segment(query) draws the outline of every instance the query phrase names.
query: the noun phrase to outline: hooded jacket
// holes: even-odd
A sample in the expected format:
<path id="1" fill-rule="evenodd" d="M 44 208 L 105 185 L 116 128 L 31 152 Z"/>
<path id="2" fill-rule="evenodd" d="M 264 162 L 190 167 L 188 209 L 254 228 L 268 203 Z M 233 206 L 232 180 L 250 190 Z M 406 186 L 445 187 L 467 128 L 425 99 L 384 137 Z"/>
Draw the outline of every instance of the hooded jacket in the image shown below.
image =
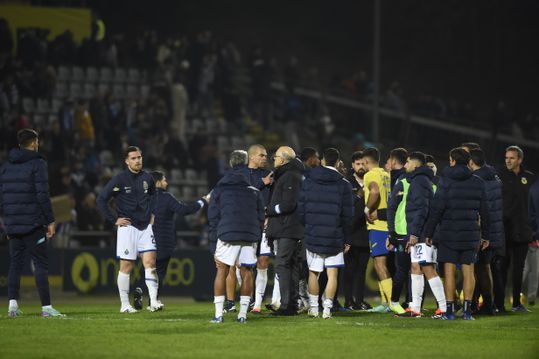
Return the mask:
<path id="1" fill-rule="evenodd" d="M 47 165 L 42 156 L 37 152 L 25 149 L 15 148 L 9 152 L 8 161 L 0 169 L 0 213 L 3 217 L 7 235 L 24 234 L 31 232 L 37 228 L 46 226 L 54 222 L 54 217 L 49 192 Z"/>
<path id="2" fill-rule="evenodd" d="M 425 230 L 425 236 L 432 238 L 437 224 L 439 224 L 439 239 L 441 244 L 455 250 L 478 250 L 481 238 L 489 240 L 490 236 L 489 227 L 490 222 L 485 182 L 480 178 L 472 174 L 471 170 L 466 165 L 458 164 L 454 166 L 445 168 L 443 172 L 443 177 L 440 181 L 435 195 Z"/>
<path id="3" fill-rule="evenodd" d="M 425 225 L 427 221 L 432 200 L 434 196 L 434 192 L 432 180 L 434 175 L 433 171 L 428 166 L 420 166 L 410 173 L 409 177 L 410 185 L 407 196 L 406 207 L 406 212 L 407 230 L 409 235 L 413 235 L 419 238 L 423 238 Z"/>
<path id="4" fill-rule="evenodd" d="M 258 189 L 250 185 L 249 180 L 241 168 L 238 166 L 229 170 L 213 189 L 208 210 L 208 217 L 210 229 L 210 239 L 215 242 L 218 239 L 224 242 L 258 242 L 262 235 L 262 229 L 264 221 L 264 204 L 262 195 Z"/>
<path id="5" fill-rule="evenodd" d="M 293 159 L 287 163 L 277 168 L 274 172 L 274 182 L 270 194 L 270 202 L 267 208 L 268 224 L 266 234 L 269 239 L 289 238 L 300 240 L 304 237 L 304 228 L 300 221 L 297 211 L 297 205 L 303 177 L 304 167 L 303 163 L 298 159 Z"/>
<path id="6" fill-rule="evenodd" d="M 354 210 L 352 189 L 350 183 L 338 172 L 334 169 L 326 167 L 318 167 L 310 170 L 310 175 L 302 184 L 298 205 L 298 212 L 302 223 L 305 227 L 305 246 L 311 252 L 321 254 L 336 254 L 344 250 L 344 244 L 351 244 L 351 228 Z"/>
<path id="7" fill-rule="evenodd" d="M 473 173 L 484 180 L 487 193 L 487 200 L 489 205 L 490 229 L 490 242 L 489 246 L 492 248 L 500 248 L 504 246 L 505 241 L 505 237 L 503 221 L 503 210 L 502 187 L 501 179 L 497 176 L 495 168 L 489 165 L 484 165 Z"/>

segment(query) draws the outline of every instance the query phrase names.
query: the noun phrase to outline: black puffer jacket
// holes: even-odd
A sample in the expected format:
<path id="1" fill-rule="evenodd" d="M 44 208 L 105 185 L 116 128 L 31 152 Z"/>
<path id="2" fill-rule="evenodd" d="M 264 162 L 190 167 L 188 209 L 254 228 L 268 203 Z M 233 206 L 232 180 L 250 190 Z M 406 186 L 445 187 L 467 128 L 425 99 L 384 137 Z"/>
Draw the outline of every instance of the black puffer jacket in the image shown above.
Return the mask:
<path id="1" fill-rule="evenodd" d="M 8 161 L 0 169 L 0 214 L 3 218 L 7 234 L 25 234 L 31 232 L 36 228 L 43 227 L 54 222 L 54 218 L 49 193 L 47 165 L 42 156 L 36 152 L 25 149 L 14 148 L 10 151 Z"/>
<path id="2" fill-rule="evenodd" d="M 458 164 L 452 167 L 447 167 L 444 171 L 435 195 L 425 230 L 425 236 L 432 238 L 437 224 L 439 223 L 439 239 L 443 245 L 456 250 L 465 250 L 478 249 L 481 238 L 489 241 L 489 218 L 488 203 L 485 182 L 477 176 L 473 175 L 471 171 L 467 166 Z"/>
<path id="3" fill-rule="evenodd" d="M 490 226 L 490 248 L 503 248 L 505 241 L 505 236 L 503 222 L 503 210 L 502 187 L 501 181 L 497 175 L 495 169 L 491 166 L 485 165 L 473 173 L 484 180 L 487 192 L 487 199 L 489 204 Z"/>
<path id="4" fill-rule="evenodd" d="M 430 205 L 434 195 L 432 180 L 434 174 L 432 170 L 426 166 L 422 166 L 415 169 L 409 176 L 410 185 L 407 196 L 405 213 L 406 211 L 407 230 L 408 234 L 413 235 L 419 238 L 422 238 L 426 222 L 428 217 Z"/>
<path id="5" fill-rule="evenodd" d="M 304 228 L 300 221 L 297 211 L 297 207 L 301 186 L 303 179 L 304 165 L 299 159 L 293 159 L 288 163 L 277 168 L 274 173 L 274 177 L 275 181 L 270 192 L 270 202 L 267 208 L 268 224 L 266 234 L 269 239 L 289 238 L 300 240 L 304 237 Z"/>
<path id="6" fill-rule="evenodd" d="M 298 211 L 300 219 L 305 226 L 305 245 L 308 250 L 314 253 L 325 254 L 336 254 L 344 250 L 344 243 L 351 244 L 350 234 L 353 215 L 353 197 L 350 183 L 336 170 L 325 167 L 317 167 L 312 170 L 309 177 L 302 184 L 298 206 Z"/>

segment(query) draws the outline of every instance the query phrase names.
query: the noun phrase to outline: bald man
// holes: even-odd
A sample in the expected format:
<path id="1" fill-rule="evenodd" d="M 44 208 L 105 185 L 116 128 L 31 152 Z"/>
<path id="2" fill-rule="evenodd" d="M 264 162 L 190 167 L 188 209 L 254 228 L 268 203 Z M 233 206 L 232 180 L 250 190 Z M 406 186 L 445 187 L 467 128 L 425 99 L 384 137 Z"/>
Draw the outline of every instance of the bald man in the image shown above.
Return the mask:
<path id="1" fill-rule="evenodd" d="M 298 266 L 301 260 L 301 243 L 304 233 L 304 229 L 297 212 L 297 205 L 303 177 L 304 167 L 303 163 L 297 158 L 293 148 L 283 146 L 278 149 L 273 157 L 274 167 L 274 183 L 270 192 L 270 201 L 267 207 L 268 226 L 266 232 L 267 238 L 274 243 L 276 264 L 275 270 L 279 278 L 279 284 L 281 295 L 281 306 L 274 314 L 287 316 L 297 314 L 298 285 L 299 277 Z"/>

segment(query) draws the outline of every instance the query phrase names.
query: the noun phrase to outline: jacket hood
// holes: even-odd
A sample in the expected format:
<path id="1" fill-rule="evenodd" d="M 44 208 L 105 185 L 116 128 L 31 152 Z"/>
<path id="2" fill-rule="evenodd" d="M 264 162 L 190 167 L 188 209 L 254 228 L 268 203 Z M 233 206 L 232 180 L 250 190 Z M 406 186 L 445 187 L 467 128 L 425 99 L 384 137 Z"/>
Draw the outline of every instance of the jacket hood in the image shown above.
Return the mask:
<path id="1" fill-rule="evenodd" d="M 298 159 L 294 158 L 287 163 L 277 168 L 274 173 L 276 178 L 280 177 L 282 175 L 286 172 L 291 171 L 296 172 L 300 174 L 303 174 L 305 170 L 304 164 Z"/>
<path id="2" fill-rule="evenodd" d="M 12 163 L 24 163 L 35 159 L 44 158 L 37 152 L 25 149 L 17 148 L 13 148 L 9 153 L 8 160 Z"/>
<path id="3" fill-rule="evenodd" d="M 413 178 L 412 179 L 418 176 L 422 175 L 426 176 L 432 181 L 434 174 L 433 172 L 428 166 L 424 165 L 417 168 L 412 172 L 409 174 L 409 178 Z"/>
<path id="4" fill-rule="evenodd" d="M 465 180 L 471 177 L 472 176 L 472 172 L 466 165 L 458 164 L 452 167 L 446 167 L 443 171 L 443 176 L 454 180 L 461 181 Z"/>
<path id="5" fill-rule="evenodd" d="M 218 183 L 218 185 L 241 185 L 250 186 L 249 180 L 245 174 L 245 166 L 237 166 L 228 170 L 223 177 Z"/>
<path id="6" fill-rule="evenodd" d="M 309 178 L 316 182 L 321 184 L 330 183 L 334 183 L 339 181 L 343 179 L 343 176 L 338 172 L 330 168 L 321 166 L 311 169 L 310 172 Z"/>
<path id="7" fill-rule="evenodd" d="M 474 171 L 474 174 L 478 176 L 484 180 L 489 181 L 494 180 L 496 177 L 497 173 L 494 167 L 493 167 L 489 165 L 485 165 L 478 169 L 479 170 Z"/>

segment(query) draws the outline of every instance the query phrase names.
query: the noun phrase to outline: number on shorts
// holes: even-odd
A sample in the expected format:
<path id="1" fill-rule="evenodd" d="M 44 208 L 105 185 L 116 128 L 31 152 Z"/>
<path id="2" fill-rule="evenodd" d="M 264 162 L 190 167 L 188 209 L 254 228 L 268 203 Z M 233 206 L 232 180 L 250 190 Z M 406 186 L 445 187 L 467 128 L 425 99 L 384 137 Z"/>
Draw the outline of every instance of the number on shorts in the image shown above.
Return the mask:
<path id="1" fill-rule="evenodd" d="M 416 258 L 420 258 L 421 257 L 423 253 L 422 252 L 422 248 L 424 247 L 420 246 L 416 246 L 415 249 L 415 256 Z"/>

